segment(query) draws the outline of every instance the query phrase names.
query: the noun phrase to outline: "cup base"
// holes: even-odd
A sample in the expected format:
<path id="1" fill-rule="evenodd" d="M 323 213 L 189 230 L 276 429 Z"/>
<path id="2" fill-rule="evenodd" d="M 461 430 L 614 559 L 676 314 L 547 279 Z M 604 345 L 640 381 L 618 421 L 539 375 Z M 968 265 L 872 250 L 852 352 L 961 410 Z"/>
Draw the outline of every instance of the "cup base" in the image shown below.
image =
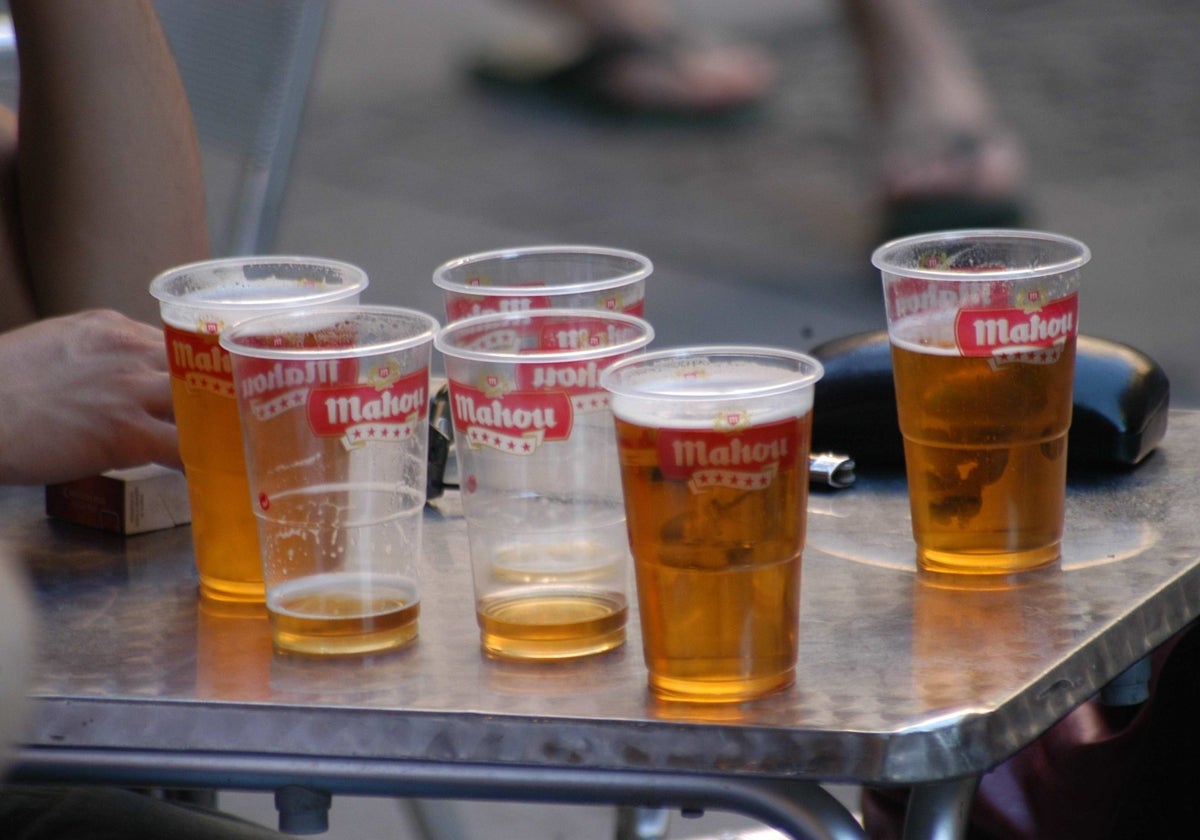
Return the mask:
<path id="1" fill-rule="evenodd" d="M 575 659 L 594 655 L 618 648 L 625 642 L 625 632 L 622 628 L 603 636 L 547 642 L 539 642 L 522 639 L 514 639 L 490 635 L 481 635 L 481 642 L 484 652 L 490 657 L 509 660 L 556 660 Z"/>
<path id="2" fill-rule="evenodd" d="M 795 682 L 795 671 L 791 670 L 754 679 L 702 680 L 673 678 L 650 673 L 649 678 L 650 689 L 659 699 L 697 703 L 729 703 L 758 699 L 787 688 Z"/>
<path id="3" fill-rule="evenodd" d="M 202 598 L 214 602 L 250 604 L 261 604 L 265 602 L 265 587 L 263 581 L 235 581 L 216 578 L 200 574 L 200 594 Z"/>
<path id="4" fill-rule="evenodd" d="M 1050 546 L 1018 552 L 964 553 L 917 548 L 917 566 L 924 572 L 942 575 L 1007 575 L 1041 569 L 1058 561 L 1061 556 L 1061 545 L 1056 543 Z"/>
<path id="5" fill-rule="evenodd" d="M 413 642 L 419 634 L 416 621 L 401 627 L 352 635 L 325 635 L 282 632 L 277 626 L 272 626 L 272 637 L 274 648 L 281 652 L 320 656 L 357 655 L 381 652 L 401 648 Z"/>
<path id="6" fill-rule="evenodd" d="M 376 579 L 358 574 L 327 574 L 294 580 L 273 588 L 268 605 L 274 646 L 279 650 L 312 655 L 352 655 L 378 652 L 402 647 L 417 638 L 420 607 L 414 584 L 401 580 Z"/>
<path id="7" fill-rule="evenodd" d="M 617 648 L 624 643 L 627 618 L 627 602 L 619 593 L 539 593 L 525 596 L 483 599 L 477 607 L 477 620 L 481 630 L 481 644 L 486 654 L 498 658 L 518 660 L 543 660 L 570 659 L 593 655 Z"/>

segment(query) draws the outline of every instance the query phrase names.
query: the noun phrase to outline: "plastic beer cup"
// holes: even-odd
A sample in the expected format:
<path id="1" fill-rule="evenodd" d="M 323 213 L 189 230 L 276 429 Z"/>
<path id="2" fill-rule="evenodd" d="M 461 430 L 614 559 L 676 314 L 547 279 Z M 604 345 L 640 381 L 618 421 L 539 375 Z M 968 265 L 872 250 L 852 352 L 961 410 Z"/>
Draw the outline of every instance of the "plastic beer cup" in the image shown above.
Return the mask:
<path id="1" fill-rule="evenodd" d="M 644 314 L 645 279 L 652 273 L 652 262 L 642 254 L 620 249 L 581 245 L 553 245 L 516 248 L 479 253 L 454 259 L 438 267 L 433 274 L 433 283 L 443 290 L 447 320 L 451 322 L 490 312 L 516 312 L 549 308 L 598 309 L 640 316 Z"/>
<path id="2" fill-rule="evenodd" d="M 741 346 L 704 346 L 654 352 L 615 364 L 602 373 L 601 382 L 612 394 L 628 527 L 635 568 L 644 652 L 651 690 L 664 699 L 700 701 L 742 701 L 780 690 L 794 682 L 798 643 L 801 554 L 805 543 L 808 473 L 814 387 L 824 370 L 814 358 L 782 349 Z"/>
<path id="3" fill-rule="evenodd" d="M 367 275 L 356 266 L 334 261 L 288 256 L 263 256 L 206 261 L 176 267 L 154 278 L 149 292 L 159 300 L 169 362 L 176 424 L 187 480 L 194 546 L 202 596 L 219 600 L 263 602 L 264 592 L 260 555 L 248 486 L 229 356 L 217 343 L 222 331 L 246 317 L 297 308 L 356 302 L 368 283 Z"/>
<path id="4" fill-rule="evenodd" d="M 964 230 L 910 237 L 884 244 L 873 253 L 872 263 L 881 269 L 918 566 L 931 572 L 1005 574 L 1035 568 L 1058 560 L 1064 520 L 1068 430 L 1071 422 L 1080 270 L 1091 256 L 1083 243 L 1055 234 L 1018 230 Z"/>
<path id="5" fill-rule="evenodd" d="M 383 305 L 293 311 L 246 320 L 222 333 L 221 344 L 231 355 L 254 512 L 257 523 L 273 642 L 277 649 L 310 654 L 357 654 L 401 647 L 416 638 L 421 598 L 417 572 L 426 488 L 430 354 L 437 321 L 425 313 Z"/>
<path id="6" fill-rule="evenodd" d="M 481 645 L 487 654 L 506 659 L 564 659 L 599 653 L 624 643 L 628 606 L 629 551 L 608 396 L 598 383 L 598 375 L 609 363 L 642 350 L 654 335 L 649 325 L 635 316 L 597 311 L 548 309 L 525 313 L 495 313 L 454 322 L 440 331 L 435 344 L 444 356 L 450 394 L 463 509 L 467 526 Z"/>

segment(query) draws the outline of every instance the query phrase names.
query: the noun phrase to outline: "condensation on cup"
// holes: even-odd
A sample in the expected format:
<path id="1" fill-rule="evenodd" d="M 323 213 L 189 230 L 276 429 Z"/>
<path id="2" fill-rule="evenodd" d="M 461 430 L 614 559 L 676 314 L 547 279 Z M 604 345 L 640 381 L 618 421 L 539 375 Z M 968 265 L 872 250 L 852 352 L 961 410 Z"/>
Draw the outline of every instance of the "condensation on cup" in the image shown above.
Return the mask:
<path id="1" fill-rule="evenodd" d="M 881 270 L 891 344 L 899 423 L 902 432 L 918 567 L 929 572 L 1003 574 L 1036 568 L 1058 560 L 1064 524 L 1068 429 L 1071 421 L 1080 270 L 1090 257 L 1087 247 L 1074 239 L 1049 233 L 1018 230 L 963 230 L 912 237 L 883 244 L 873 253 L 872 263 Z"/>
<path id="2" fill-rule="evenodd" d="M 307 654 L 359 654 L 404 646 L 417 637 L 421 597 L 418 576 L 427 470 L 430 354 L 438 321 L 423 312 L 384 306 L 360 306 L 288 313 L 246 320 L 222 334 L 221 344 L 232 356 L 254 513 L 257 521 L 272 638 L 277 649 Z"/>
<path id="3" fill-rule="evenodd" d="M 356 302 L 369 281 L 363 270 L 349 263 L 299 256 L 258 256 L 205 261 L 175 267 L 157 276 L 150 285 L 150 293 L 159 301 L 164 330 L 180 449 L 187 479 L 192 531 L 201 595 L 221 601 L 263 602 L 264 590 L 256 526 L 251 507 L 230 360 L 218 341 L 223 330 L 248 317 L 289 310 Z"/>
<path id="4" fill-rule="evenodd" d="M 598 311 L 549 309 L 522 313 L 493 313 L 453 323 L 439 331 L 435 344 L 444 356 L 452 409 L 462 504 L 467 526 L 481 645 L 487 655 L 510 659 L 566 659 L 600 653 L 624 643 L 628 609 L 629 550 L 608 395 L 598 384 L 599 373 L 610 363 L 642 350 L 654 335 L 650 325 L 635 316 Z"/>
<path id="5" fill-rule="evenodd" d="M 478 253 L 447 261 L 433 272 L 433 283 L 442 289 L 448 323 L 491 312 L 516 312 L 552 308 L 594 309 L 640 316 L 644 314 L 645 282 L 653 270 L 652 262 L 643 255 L 628 250 L 588 245 L 548 245 L 512 248 Z"/>
<path id="6" fill-rule="evenodd" d="M 652 692 L 665 699 L 707 702 L 749 700 L 793 684 L 798 650 L 801 558 L 807 523 L 808 470 L 814 389 L 824 370 L 815 359 L 788 350 L 745 346 L 705 346 L 653 352 L 612 365 L 600 379 L 612 395 L 628 525 L 635 568 L 644 652 Z"/>

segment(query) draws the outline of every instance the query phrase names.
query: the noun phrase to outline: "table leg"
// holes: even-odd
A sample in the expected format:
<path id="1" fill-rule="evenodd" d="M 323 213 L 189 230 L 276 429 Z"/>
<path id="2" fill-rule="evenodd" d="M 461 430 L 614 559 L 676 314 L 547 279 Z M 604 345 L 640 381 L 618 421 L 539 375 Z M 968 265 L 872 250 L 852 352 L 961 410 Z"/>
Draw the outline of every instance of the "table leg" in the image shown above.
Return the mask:
<path id="1" fill-rule="evenodd" d="M 977 776 L 955 779 L 918 785 L 912 788 L 907 808 L 903 836 L 915 840 L 960 840 L 965 839 L 971 804 L 980 781 Z"/>
<path id="2" fill-rule="evenodd" d="M 617 807 L 617 817 L 615 833 L 615 840 L 664 840 L 669 829 L 670 813 L 667 809 L 641 806 L 622 805 Z"/>

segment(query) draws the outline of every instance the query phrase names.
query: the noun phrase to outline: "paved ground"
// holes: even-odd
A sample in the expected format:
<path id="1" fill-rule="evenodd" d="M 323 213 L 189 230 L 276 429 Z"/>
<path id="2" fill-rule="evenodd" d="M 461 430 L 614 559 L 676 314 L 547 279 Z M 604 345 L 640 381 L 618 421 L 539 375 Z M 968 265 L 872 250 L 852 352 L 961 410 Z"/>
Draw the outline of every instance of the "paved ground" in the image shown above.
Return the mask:
<path id="1" fill-rule="evenodd" d="M 541 20 L 500 0 L 335 0 L 286 204 L 278 249 L 345 258 L 365 266 L 374 281 L 367 299 L 442 311 L 429 274 L 441 261 L 477 250 L 528 243 L 587 241 L 642 250 L 657 263 L 648 306 L 662 345 L 705 340 L 760 341 L 806 348 L 827 338 L 883 325 L 877 278 L 867 262 L 878 224 L 872 200 L 872 147 L 854 57 L 833 0 L 683 0 L 698 23 L 736 30 L 768 46 L 781 61 L 782 89 L 757 120 L 727 129 L 619 125 L 485 97 L 465 83 L 459 68 L 477 45 L 540 30 Z M 1083 331 L 1136 345 L 1162 362 L 1172 380 L 1174 405 L 1200 406 L 1199 282 L 1193 252 L 1200 230 L 1200 49 L 1200 7 L 1189 0 L 1012 0 L 996 4 L 946 0 L 983 65 L 1006 113 L 1032 152 L 1031 224 L 1080 237 L 1095 251 L 1082 299 Z M 568 816 L 548 811 L 487 812 L 468 809 L 495 839 L 505 818 L 515 839 L 604 836 L 604 814 Z M 405 835 L 391 802 L 366 801 L 335 810 L 333 840 Z"/>

